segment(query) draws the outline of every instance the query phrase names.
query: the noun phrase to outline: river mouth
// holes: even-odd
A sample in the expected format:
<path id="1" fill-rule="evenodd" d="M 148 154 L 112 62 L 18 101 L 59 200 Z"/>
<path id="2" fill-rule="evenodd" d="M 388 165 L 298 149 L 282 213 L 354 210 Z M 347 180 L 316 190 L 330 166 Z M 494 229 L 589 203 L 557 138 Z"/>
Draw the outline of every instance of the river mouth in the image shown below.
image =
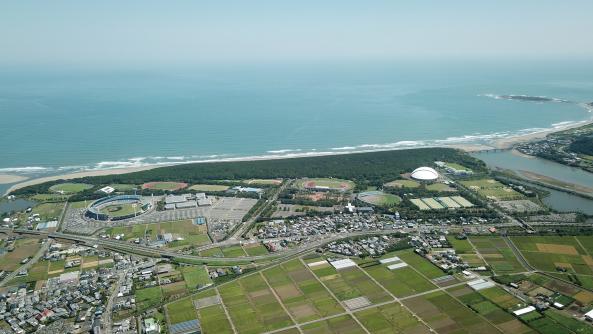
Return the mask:
<path id="1" fill-rule="evenodd" d="M 593 196 L 593 174 L 587 172 L 580 169 L 567 166 L 550 161 L 535 157 L 514 154 L 513 151 L 508 150 L 506 151 L 473 153 L 471 155 L 485 162 L 490 168 L 494 169 L 498 168 L 512 171 L 513 172 L 527 181 L 537 182 L 539 184 L 547 184 L 551 187 L 546 187 L 530 183 L 531 186 L 549 192 L 549 196 L 542 199 L 545 204 L 556 211 L 563 212 L 580 212 L 589 215 L 593 215 L 593 200 L 574 194 L 575 193 L 580 193 L 586 196 Z"/>

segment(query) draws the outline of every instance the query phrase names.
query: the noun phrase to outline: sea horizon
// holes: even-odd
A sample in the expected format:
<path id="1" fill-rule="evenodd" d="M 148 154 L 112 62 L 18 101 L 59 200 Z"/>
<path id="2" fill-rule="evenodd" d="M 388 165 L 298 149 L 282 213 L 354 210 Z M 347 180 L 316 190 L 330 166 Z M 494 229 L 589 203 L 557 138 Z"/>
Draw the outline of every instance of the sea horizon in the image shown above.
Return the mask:
<path id="1" fill-rule="evenodd" d="M 178 69 L 169 72 L 160 70 L 97 72 L 79 69 L 38 71 L 0 70 L 4 75 L 0 81 L 0 113 L 6 121 L 0 125 L 7 147 L 0 162 L 0 173 L 35 177 L 85 171 L 211 161 L 225 161 L 293 157 L 411 148 L 459 145 L 487 145 L 496 140 L 570 126 L 592 119 L 591 112 L 579 104 L 592 102 L 593 66 L 588 62 L 565 65 L 543 62 L 529 65 L 481 63 L 465 66 L 458 64 L 448 67 L 441 64 L 359 64 L 353 69 L 344 65 L 253 66 L 194 68 L 185 72 Z M 544 96 L 552 101 L 538 102 L 504 99 L 509 95 Z"/>

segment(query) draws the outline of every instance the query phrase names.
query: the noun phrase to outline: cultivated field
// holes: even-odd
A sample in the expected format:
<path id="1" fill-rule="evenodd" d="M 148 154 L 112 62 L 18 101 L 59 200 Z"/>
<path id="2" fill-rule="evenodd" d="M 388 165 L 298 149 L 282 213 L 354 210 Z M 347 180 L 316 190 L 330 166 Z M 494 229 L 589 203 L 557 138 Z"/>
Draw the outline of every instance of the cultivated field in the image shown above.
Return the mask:
<path id="1" fill-rule="evenodd" d="M 525 271 L 525 269 L 519 262 L 510 248 L 503 238 L 499 237 L 483 237 L 480 236 L 476 237 L 470 237 L 470 240 L 487 263 L 492 269 L 492 270 L 498 274 L 502 273 L 519 272 Z"/>
<path id="2" fill-rule="evenodd" d="M 580 240 L 572 236 L 543 236 L 541 237 L 512 237 L 511 239 L 529 263 L 536 268 L 545 271 L 555 272 L 560 268 L 569 272 L 586 275 L 593 275 L 593 258 L 581 245 L 589 244 L 580 242 Z M 590 241 L 586 239 L 582 241 Z"/>

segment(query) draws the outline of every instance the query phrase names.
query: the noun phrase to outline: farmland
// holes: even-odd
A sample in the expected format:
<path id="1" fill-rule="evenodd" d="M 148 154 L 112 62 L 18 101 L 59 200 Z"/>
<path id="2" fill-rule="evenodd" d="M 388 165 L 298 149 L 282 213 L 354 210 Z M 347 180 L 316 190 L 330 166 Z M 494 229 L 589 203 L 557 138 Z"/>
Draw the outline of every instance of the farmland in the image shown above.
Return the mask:
<path id="1" fill-rule="evenodd" d="M 504 239 L 500 237 L 470 237 L 470 240 L 480 254 L 494 272 L 499 273 L 520 272 L 526 270 L 521 265 Z"/>

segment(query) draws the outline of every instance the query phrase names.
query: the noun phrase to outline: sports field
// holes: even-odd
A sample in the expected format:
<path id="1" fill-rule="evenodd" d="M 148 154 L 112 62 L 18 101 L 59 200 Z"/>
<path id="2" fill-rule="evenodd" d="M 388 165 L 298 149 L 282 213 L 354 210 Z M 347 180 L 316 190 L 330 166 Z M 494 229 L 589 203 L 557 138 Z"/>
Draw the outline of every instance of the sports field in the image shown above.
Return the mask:
<path id="1" fill-rule="evenodd" d="M 201 246 L 211 243 L 210 239 L 207 233 L 207 225 L 196 225 L 190 220 L 175 221 L 146 224 L 139 224 L 127 226 L 119 226 L 106 229 L 105 233 L 113 237 L 124 234 L 123 240 L 132 240 L 138 238 L 142 240 L 146 238 L 152 241 L 157 240 L 158 236 L 167 233 L 171 233 L 175 240 L 165 245 L 172 248 L 186 246 Z"/>
<path id="2" fill-rule="evenodd" d="M 142 211 L 139 203 L 123 203 L 119 204 L 113 204 L 105 206 L 106 207 L 101 208 L 100 212 L 114 218 L 119 217 L 133 215 L 142 213 Z"/>
<path id="3" fill-rule="evenodd" d="M 328 190 L 339 191 L 346 191 L 354 189 L 354 182 L 348 180 L 327 178 L 314 178 L 312 179 L 303 179 L 296 181 L 296 186 L 301 189 L 308 190 L 313 190 L 317 188 L 327 188 Z"/>
<path id="4" fill-rule="evenodd" d="M 147 183 L 144 183 L 142 186 L 143 189 L 165 190 L 169 191 L 173 191 L 183 189 L 187 187 L 188 185 L 187 183 L 177 182 L 151 182 Z"/>
<path id="5" fill-rule="evenodd" d="M 230 187 L 226 185 L 208 184 L 195 184 L 191 186 L 190 185 L 189 189 L 192 190 L 204 192 L 211 192 L 226 191 Z"/>
<path id="6" fill-rule="evenodd" d="M 282 184 L 282 179 L 250 179 L 242 181 L 246 184 L 251 185 L 278 185 Z"/>
<path id="7" fill-rule="evenodd" d="M 402 188 L 416 188 L 420 186 L 420 183 L 417 182 L 412 180 L 407 180 L 404 179 L 400 180 L 394 180 L 383 185 L 387 187 Z"/>
<path id="8" fill-rule="evenodd" d="M 62 184 L 57 184 L 50 187 L 49 190 L 53 192 L 66 193 L 74 193 L 81 192 L 85 190 L 90 189 L 94 186 L 90 184 L 80 183 L 60 183 Z"/>
<path id="9" fill-rule="evenodd" d="M 358 194 L 357 198 L 362 201 L 369 204 L 377 206 L 383 206 L 387 207 L 396 205 L 401 202 L 401 198 L 398 196 L 393 194 L 385 193 L 381 191 L 369 191 Z"/>

